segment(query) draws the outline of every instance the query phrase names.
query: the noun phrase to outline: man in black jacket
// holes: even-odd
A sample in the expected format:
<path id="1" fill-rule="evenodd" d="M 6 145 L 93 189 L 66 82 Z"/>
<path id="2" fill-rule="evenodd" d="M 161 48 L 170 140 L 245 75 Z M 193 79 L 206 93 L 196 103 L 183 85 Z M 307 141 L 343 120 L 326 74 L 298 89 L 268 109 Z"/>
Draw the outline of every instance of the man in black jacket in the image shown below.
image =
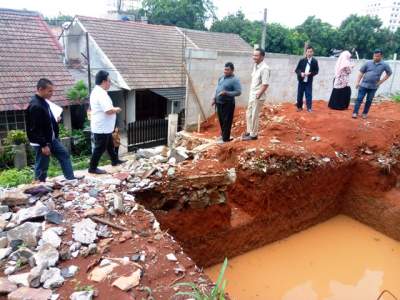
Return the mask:
<path id="1" fill-rule="evenodd" d="M 43 78 L 37 82 L 37 93 L 32 97 L 27 110 L 27 135 L 29 140 L 35 151 L 35 179 L 40 181 L 45 182 L 49 165 L 50 155 L 52 154 L 56 157 L 60 164 L 64 175 L 67 180 L 77 179 L 74 175 L 70 157 L 68 153 L 58 138 L 59 132 L 59 127 L 57 121 L 54 116 L 46 99 L 49 100 L 53 94 L 53 85 L 50 80 Z"/>
<path id="2" fill-rule="evenodd" d="M 297 111 L 303 111 L 303 97 L 305 93 L 306 101 L 307 111 L 312 113 L 312 87 L 313 77 L 318 74 L 319 68 L 317 60 L 313 56 L 314 52 L 312 46 L 308 46 L 306 50 L 306 57 L 300 60 L 297 66 L 295 71 L 297 75 L 298 81 L 297 106 Z"/>

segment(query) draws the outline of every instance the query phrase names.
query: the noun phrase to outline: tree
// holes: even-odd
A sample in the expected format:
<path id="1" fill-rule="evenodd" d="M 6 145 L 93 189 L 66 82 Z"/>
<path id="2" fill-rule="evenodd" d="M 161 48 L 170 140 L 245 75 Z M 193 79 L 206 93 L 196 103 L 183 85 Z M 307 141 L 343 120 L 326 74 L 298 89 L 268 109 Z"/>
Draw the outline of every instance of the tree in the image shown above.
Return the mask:
<path id="1" fill-rule="evenodd" d="M 185 28 L 202 30 L 206 30 L 205 24 L 208 19 L 215 18 L 215 8 L 211 0 L 144 0 L 142 4 L 142 11 L 148 18 L 149 23 L 167 25 L 172 25 Z"/>
<path id="2" fill-rule="evenodd" d="M 239 10 L 235 14 L 231 14 L 225 17 L 221 20 L 215 20 L 211 26 L 210 31 L 218 32 L 233 33 L 240 35 L 245 41 L 252 45 L 256 44 L 260 44 L 261 38 L 262 26 L 261 22 L 247 20 L 243 12 Z"/>
<path id="3" fill-rule="evenodd" d="M 63 23 L 72 21 L 74 17 L 73 16 L 65 15 L 64 15 L 61 14 L 56 17 L 45 17 L 44 19 L 47 24 L 51 26 L 61 26 Z"/>
<path id="4" fill-rule="evenodd" d="M 374 49 L 378 48 L 382 48 L 386 53 L 388 55 L 394 52 L 394 35 L 387 29 L 381 28 L 382 24 L 381 20 L 377 17 L 351 15 L 343 21 L 339 29 L 339 39 L 342 49 L 352 49 L 354 48 L 358 51 L 360 58 L 371 58 Z"/>
<path id="5" fill-rule="evenodd" d="M 300 25 L 294 29 L 301 35 L 307 36 L 310 43 L 314 48 L 316 55 L 329 56 L 333 48 L 337 47 L 337 36 L 338 38 L 337 30 L 331 25 L 314 16 L 310 16 Z"/>

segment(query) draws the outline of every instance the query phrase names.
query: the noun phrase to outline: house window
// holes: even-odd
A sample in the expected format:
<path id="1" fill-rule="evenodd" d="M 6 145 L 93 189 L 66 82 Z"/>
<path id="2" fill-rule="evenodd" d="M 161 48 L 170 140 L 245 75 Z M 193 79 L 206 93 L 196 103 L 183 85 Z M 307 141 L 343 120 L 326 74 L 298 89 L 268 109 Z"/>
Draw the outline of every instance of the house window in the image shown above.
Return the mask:
<path id="1" fill-rule="evenodd" d="M 18 129 L 22 130 L 26 130 L 26 115 L 25 111 L 21 110 L 23 111 L 4 111 L 0 112 L 0 138 L 4 138 L 10 130 L 14 130 Z"/>

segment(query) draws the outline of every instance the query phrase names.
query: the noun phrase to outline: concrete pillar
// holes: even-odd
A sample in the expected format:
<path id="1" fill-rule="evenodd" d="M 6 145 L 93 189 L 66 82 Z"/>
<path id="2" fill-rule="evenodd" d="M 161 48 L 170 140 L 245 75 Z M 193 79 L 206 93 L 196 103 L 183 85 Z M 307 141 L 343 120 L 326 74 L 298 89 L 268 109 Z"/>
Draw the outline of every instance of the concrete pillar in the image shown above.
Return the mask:
<path id="1" fill-rule="evenodd" d="M 174 143 L 178 127 L 178 114 L 170 114 L 168 117 L 168 145 L 170 148 L 173 144 Z"/>
<path id="2" fill-rule="evenodd" d="M 71 112 L 70 107 L 63 107 L 63 121 L 64 127 L 68 130 L 72 130 Z"/>
<path id="3" fill-rule="evenodd" d="M 27 165 L 27 159 L 26 146 L 25 144 L 21 144 L 19 145 L 13 145 L 13 150 L 15 154 L 14 159 L 14 167 L 20 170 L 21 169 L 25 168 Z"/>

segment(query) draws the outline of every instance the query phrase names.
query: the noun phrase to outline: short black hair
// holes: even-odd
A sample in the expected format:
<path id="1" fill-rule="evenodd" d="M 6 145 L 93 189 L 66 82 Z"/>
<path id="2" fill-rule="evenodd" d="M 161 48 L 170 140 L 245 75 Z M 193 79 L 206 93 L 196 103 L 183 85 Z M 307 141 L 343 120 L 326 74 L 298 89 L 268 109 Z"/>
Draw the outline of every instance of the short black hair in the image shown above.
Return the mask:
<path id="1" fill-rule="evenodd" d="M 103 81 L 106 81 L 108 79 L 109 75 L 109 73 L 107 71 L 101 70 L 98 72 L 97 73 L 95 77 L 95 84 L 97 85 L 101 85 Z"/>
<path id="2" fill-rule="evenodd" d="M 383 55 L 383 51 L 380 49 L 375 49 L 373 53 L 375 54 L 379 54 Z"/>
<path id="3" fill-rule="evenodd" d="M 254 50 L 260 52 L 260 55 L 264 57 L 265 55 L 265 50 L 261 48 L 257 48 Z"/>
<path id="4" fill-rule="evenodd" d="M 37 90 L 42 89 L 40 88 L 45 89 L 50 85 L 54 85 L 53 84 L 49 79 L 45 78 L 41 78 L 37 83 Z"/>
<path id="5" fill-rule="evenodd" d="M 309 45 L 306 47 L 306 51 L 307 50 L 311 49 L 314 50 L 313 46 Z"/>
<path id="6" fill-rule="evenodd" d="M 225 63 L 225 68 L 230 68 L 233 72 L 234 68 L 234 64 L 232 62 L 229 62 Z"/>

